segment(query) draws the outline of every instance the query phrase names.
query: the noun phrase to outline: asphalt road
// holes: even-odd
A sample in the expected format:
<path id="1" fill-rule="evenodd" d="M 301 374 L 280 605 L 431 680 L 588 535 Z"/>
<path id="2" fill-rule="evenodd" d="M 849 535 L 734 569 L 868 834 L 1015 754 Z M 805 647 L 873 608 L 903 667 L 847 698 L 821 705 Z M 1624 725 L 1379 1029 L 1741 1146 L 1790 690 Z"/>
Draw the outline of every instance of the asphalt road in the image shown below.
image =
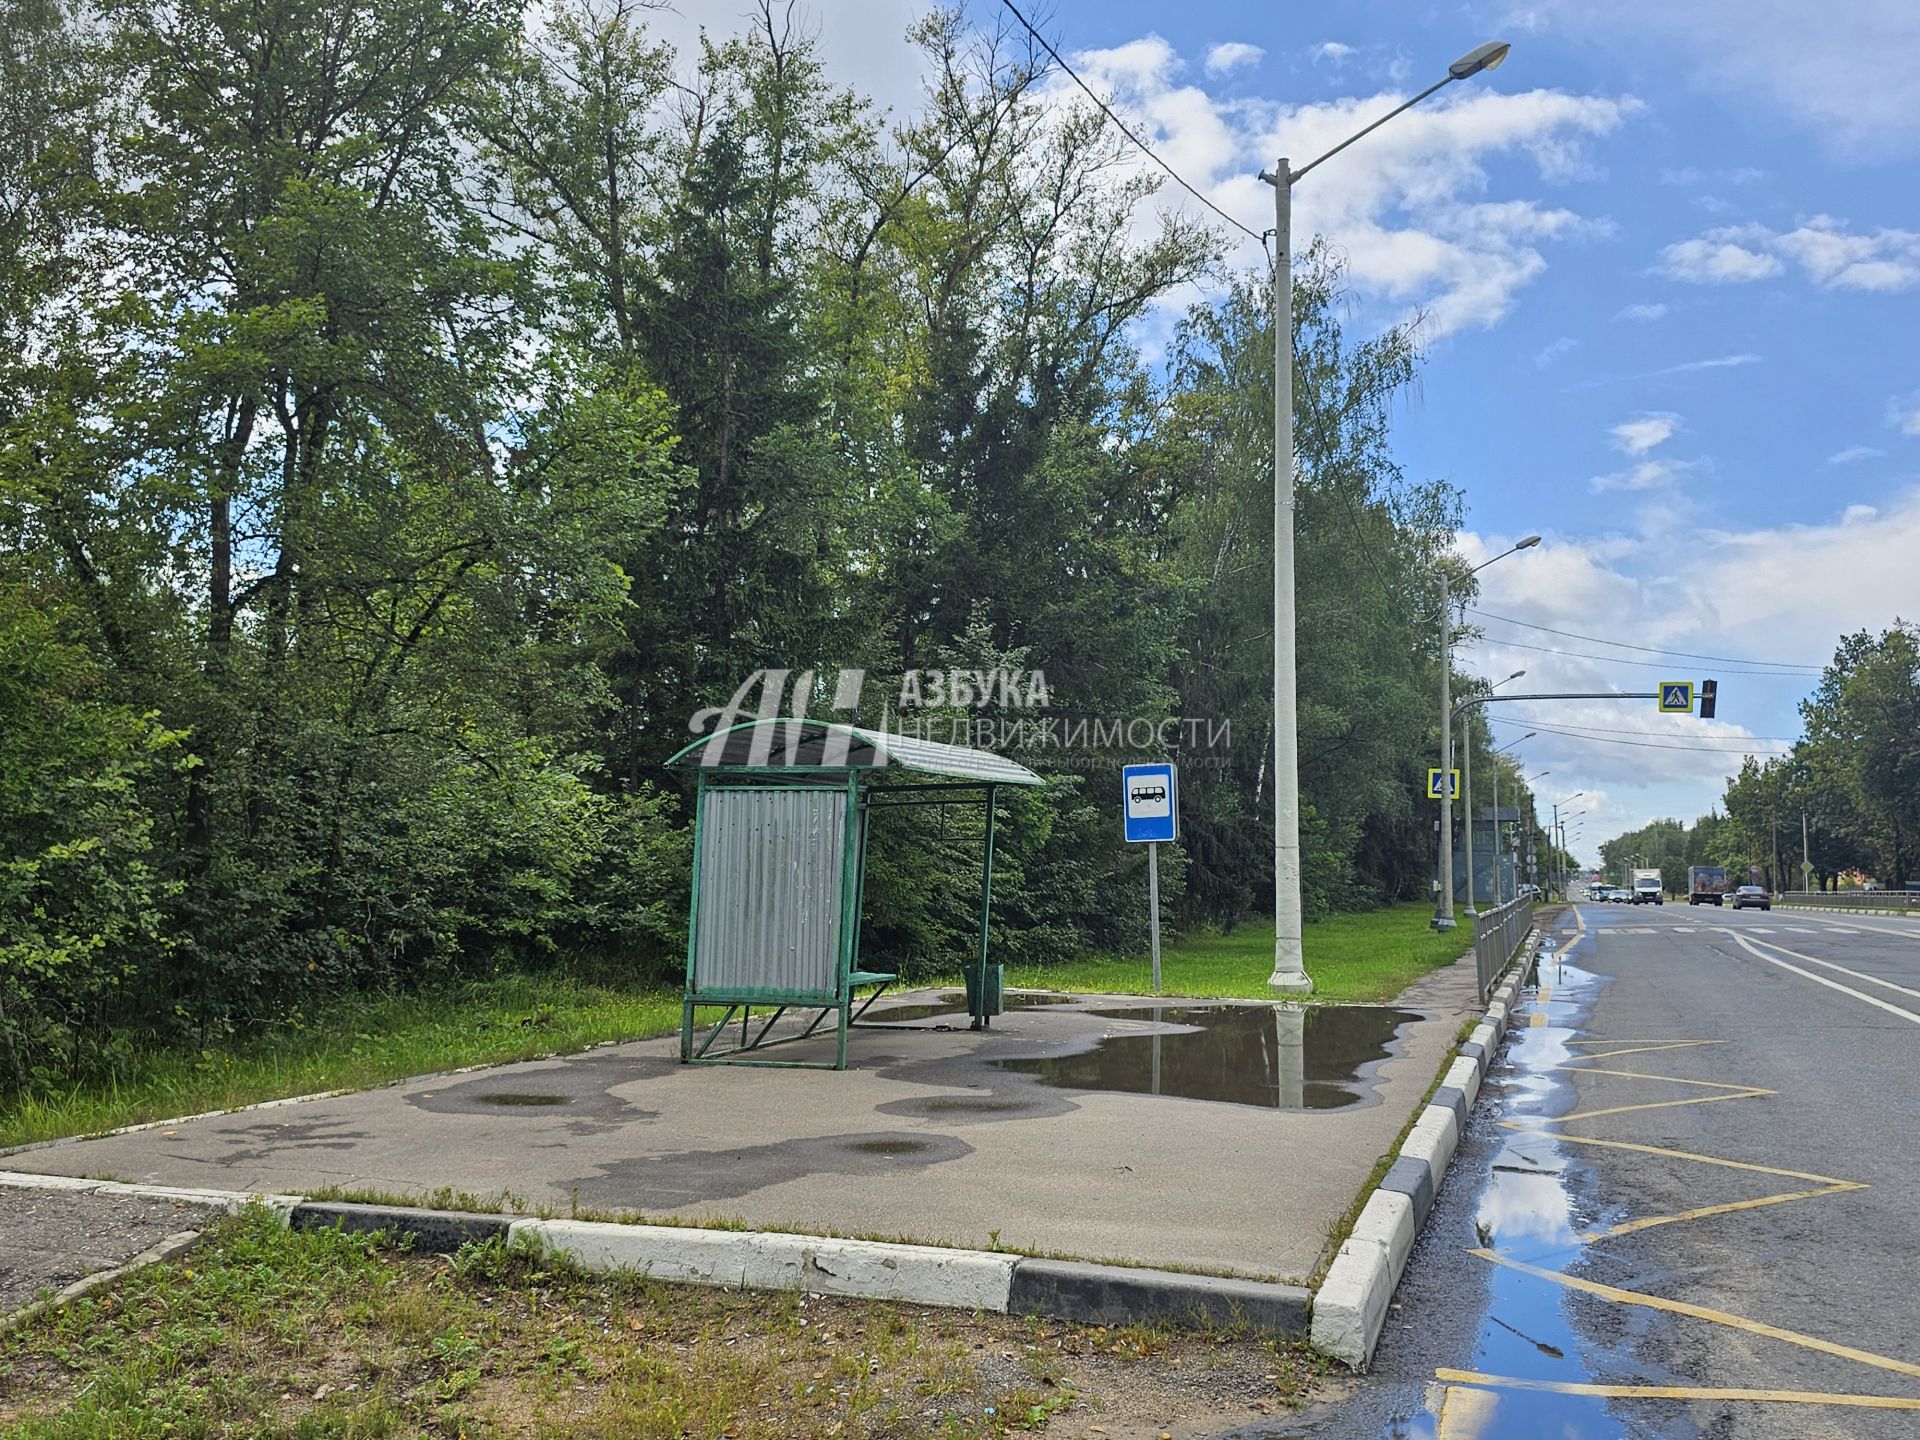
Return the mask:
<path id="1" fill-rule="evenodd" d="M 1554 926 L 1555 949 L 1477 1108 L 1441 1199 L 1415 1250 L 1369 1376 L 1347 1400 L 1242 1434 L 1336 1440 L 1613 1440 L 1622 1436 L 1811 1440 L 1920 1436 L 1920 1195 L 1920 923 L 1802 913 L 1582 904 Z"/>

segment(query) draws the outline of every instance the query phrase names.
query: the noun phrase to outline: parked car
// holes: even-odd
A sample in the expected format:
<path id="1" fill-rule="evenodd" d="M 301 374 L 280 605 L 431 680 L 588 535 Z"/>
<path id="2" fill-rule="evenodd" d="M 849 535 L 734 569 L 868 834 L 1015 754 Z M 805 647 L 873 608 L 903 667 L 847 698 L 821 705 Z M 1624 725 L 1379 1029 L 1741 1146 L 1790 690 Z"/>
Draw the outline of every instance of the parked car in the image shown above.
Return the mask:
<path id="1" fill-rule="evenodd" d="M 1755 885 L 1743 885 L 1732 892 L 1731 903 L 1734 909 L 1756 907 L 1770 912 L 1771 894 L 1762 887 Z"/>

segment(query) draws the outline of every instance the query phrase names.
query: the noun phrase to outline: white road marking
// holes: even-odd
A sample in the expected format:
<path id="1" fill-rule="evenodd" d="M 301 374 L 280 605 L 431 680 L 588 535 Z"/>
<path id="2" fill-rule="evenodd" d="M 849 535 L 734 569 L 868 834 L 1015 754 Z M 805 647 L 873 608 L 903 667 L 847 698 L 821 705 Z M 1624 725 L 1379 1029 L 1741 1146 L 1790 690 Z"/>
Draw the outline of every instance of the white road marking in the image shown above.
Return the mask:
<path id="1" fill-rule="evenodd" d="M 1737 935 L 1733 937 L 1739 945 L 1757 958 L 1822 985 L 1850 996 L 1889 1013 L 1920 1025 L 1920 1015 L 1835 981 L 1830 980 L 1767 954 L 1744 938 Z"/>
<path id="2" fill-rule="evenodd" d="M 1760 942 L 1765 947 L 1793 957 L 1849 976 L 1855 979 L 1920 999 L 1920 989 L 1914 989 L 1866 972 L 1859 971 L 1833 962 L 1792 950 L 1775 942 Z"/>
<path id="3" fill-rule="evenodd" d="M 1771 934 L 1775 933 L 1772 928 L 1754 926 L 1749 928 L 1751 933 L 1760 934 Z"/>

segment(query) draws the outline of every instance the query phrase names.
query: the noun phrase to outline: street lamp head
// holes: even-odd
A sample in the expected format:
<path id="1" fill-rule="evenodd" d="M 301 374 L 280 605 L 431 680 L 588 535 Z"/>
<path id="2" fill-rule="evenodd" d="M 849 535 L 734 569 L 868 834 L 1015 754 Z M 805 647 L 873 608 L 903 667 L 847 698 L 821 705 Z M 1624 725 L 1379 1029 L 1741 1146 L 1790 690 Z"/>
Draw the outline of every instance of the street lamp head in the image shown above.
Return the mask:
<path id="1" fill-rule="evenodd" d="M 1493 70 L 1503 63 L 1511 48 L 1507 41 L 1491 41 L 1482 44 L 1456 60 L 1449 68 L 1449 76 L 1456 81 L 1466 79 L 1485 71 Z"/>
<path id="2" fill-rule="evenodd" d="M 1527 673 L 1525 669 L 1521 669 L 1514 672 L 1507 677 L 1508 682 L 1524 677 Z"/>
<path id="3" fill-rule="evenodd" d="M 1541 542 L 1542 537 L 1537 534 L 1526 537 L 1518 542 L 1513 549 L 1522 550 L 1538 546 Z"/>

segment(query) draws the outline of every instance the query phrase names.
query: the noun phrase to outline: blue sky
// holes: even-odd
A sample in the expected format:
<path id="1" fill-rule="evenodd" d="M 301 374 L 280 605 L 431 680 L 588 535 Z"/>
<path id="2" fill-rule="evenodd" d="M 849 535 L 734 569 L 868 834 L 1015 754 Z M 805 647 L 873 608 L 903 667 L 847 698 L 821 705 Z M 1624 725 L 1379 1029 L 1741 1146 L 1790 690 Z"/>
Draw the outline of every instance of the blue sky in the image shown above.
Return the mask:
<path id="1" fill-rule="evenodd" d="M 1450 479 L 1468 496 L 1467 554 L 1479 559 L 1536 530 L 1547 542 L 1483 573 L 1484 611 L 1605 640 L 1776 663 L 1821 664 L 1842 632 L 1920 615 L 1920 5 L 1892 0 L 1643 0 L 1433 5 L 1104 0 L 1020 6 L 1208 198 L 1258 230 L 1270 223 L 1271 194 L 1253 175 L 1283 149 L 1298 166 L 1443 73 L 1448 61 L 1489 37 L 1514 44 L 1501 70 L 1449 88 L 1300 182 L 1295 247 L 1320 230 L 1349 258 L 1356 332 L 1424 313 L 1428 360 L 1396 423 L 1396 449 L 1409 477 Z M 1644 689 L 1661 676 L 1721 678 L 1720 722 L 1657 716 L 1649 701 L 1504 707 L 1506 717 L 1607 734 L 1539 735 L 1524 745 L 1549 797 L 1581 789 L 1593 806 L 1577 851 L 1659 814 L 1690 820 L 1713 803 L 1743 750 L 1771 751 L 1798 731 L 1794 710 L 1809 674 L 1742 675 L 1729 663 L 1655 660 L 1647 655 L 1487 620 L 1487 640 L 1462 650 L 1463 666 L 1496 677 L 1525 666 L 1524 689 Z M 914 56 L 898 39 L 921 5 L 905 0 L 813 0 L 810 10 L 834 76 L 906 114 L 919 90 Z M 683 36 L 700 21 L 731 29 L 716 7 L 680 0 Z M 997 4 L 971 0 L 979 24 L 1000 18 Z M 1168 186 L 1154 205 L 1191 204 Z"/>

